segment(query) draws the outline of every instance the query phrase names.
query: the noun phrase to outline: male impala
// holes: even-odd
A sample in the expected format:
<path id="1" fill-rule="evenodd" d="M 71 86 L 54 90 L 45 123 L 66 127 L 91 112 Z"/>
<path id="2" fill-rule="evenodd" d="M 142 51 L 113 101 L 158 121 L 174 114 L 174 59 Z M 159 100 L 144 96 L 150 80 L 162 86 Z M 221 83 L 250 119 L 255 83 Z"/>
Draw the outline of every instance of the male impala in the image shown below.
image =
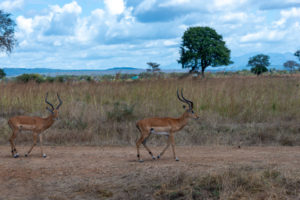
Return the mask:
<path id="1" fill-rule="evenodd" d="M 13 157 L 15 158 L 19 157 L 19 155 L 16 149 L 16 147 L 14 143 L 14 139 L 16 138 L 18 133 L 22 130 L 32 131 L 33 133 L 33 143 L 31 147 L 27 153 L 26 152 L 25 157 L 27 157 L 37 143 L 37 138 L 39 135 L 40 141 L 41 154 L 45 159 L 46 155 L 46 154 L 43 153 L 42 141 L 42 137 L 41 133 L 45 130 L 49 128 L 54 122 L 54 120 L 58 118 L 58 110 L 61 105 L 62 105 L 62 101 L 57 93 L 57 97 L 59 101 L 59 105 L 55 108 L 54 107 L 47 99 L 48 93 L 47 93 L 45 98 L 45 102 L 49 105 L 51 106 L 51 108 L 47 107 L 46 108 L 47 110 L 51 112 L 51 113 L 48 117 L 44 118 L 39 117 L 23 116 L 16 116 L 9 119 L 8 123 L 13 132 L 11 138 L 9 139 L 11 146 L 11 152 Z"/>
<path id="2" fill-rule="evenodd" d="M 173 156 L 176 161 L 180 161 L 179 160 L 176 156 L 175 152 L 175 148 L 174 133 L 182 129 L 187 123 L 189 118 L 193 118 L 197 119 L 198 118 L 197 114 L 194 113 L 193 108 L 193 102 L 189 100 L 188 100 L 183 96 L 182 89 L 181 92 L 181 98 L 179 95 L 177 89 L 177 96 L 180 101 L 187 104 L 188 106 L 188 110 L 187 108 L 180 118 L 172 118 L 168 117 L 162 118 L 148 118 L 138 121 L 136 125 L 141 134 L 141 135 L 140 139 L 136 142 L 137 150 L 137 155 L 139 162 L 143 162 L 140 155 L 139 148 L 142 143 L 154 160 L 157 159 L 153 155 L 151 151 L 147 146 L 146 143 L 151 134 L 155 134 L 164 135 L 168 136 L 168 140 L 167 145 L 163 150 L 157 157 L 158 160 L 164 153 L 170 145 L 171 144 L 172 146 Z"/>

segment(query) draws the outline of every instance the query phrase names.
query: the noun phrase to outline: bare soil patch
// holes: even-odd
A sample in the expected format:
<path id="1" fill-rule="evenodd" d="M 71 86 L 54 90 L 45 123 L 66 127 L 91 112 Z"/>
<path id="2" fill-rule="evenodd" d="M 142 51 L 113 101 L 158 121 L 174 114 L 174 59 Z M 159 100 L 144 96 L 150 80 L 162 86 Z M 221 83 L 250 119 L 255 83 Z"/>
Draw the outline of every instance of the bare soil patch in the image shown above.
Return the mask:
<path id="1" fill-rule="evenodd" d="M 256 169 L 274 168 L 288 175 L 300 178 L 300 147 L 242 147 L 241 149 L 230 146 L 180 146 L 175 149 L 180 160 L 179 162 L 173 161 L 171 150 L 170 148 L 161 159 L 153 161 L 145 150 L 141 149 L 142 157 L 145 163 L 138 163 L 136 157 L 136 151 L 135 147 L 92 147 L 74 146 L 70 147 L 52 146 L 44 147 L 44 151 L 49 156 L 45 158 L 40 157 L 40 151 L 37 146 L 29 157 L 24 157 L 24 153 L 28 150 L 29 146 L 20 146 L 18 150 L 21 156 L 16 159 L 11 157 L 9 146 L 0 146 L 0 199 L 51 199 L 55 200 L 72 199 L 160 199 L 151 188 L 155 189 L 156 185 L 155 179 L 160 181 L 172 177 L 173 174 L 177 174 L 183 172 L 186 174 L 204 174 L 210 172 L 216 172 L 236 166 L 252 166 Z M 156 147 L 151 148 L 155 155 L 161 151 L 163 147 Z"/>

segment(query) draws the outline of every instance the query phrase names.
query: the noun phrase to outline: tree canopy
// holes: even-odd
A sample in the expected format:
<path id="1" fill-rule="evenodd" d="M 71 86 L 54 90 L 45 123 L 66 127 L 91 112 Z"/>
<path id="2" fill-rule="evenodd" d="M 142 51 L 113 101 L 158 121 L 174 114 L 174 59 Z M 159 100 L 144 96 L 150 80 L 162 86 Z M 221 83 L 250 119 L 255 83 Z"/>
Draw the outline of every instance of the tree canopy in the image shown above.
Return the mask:
<path id="1" fill-rule="evenodd" d="M 6 75 L 6 74 L 3 69 L 0 69 L 0 79 L 4 78 Z"/>
<path id="2" fill-rule="evenodd" d="M 297 58 L 298 56 L 299 61 L 300 59 L 300 50 L 297 50 L 294 54 Z"/>
<path id="3" fill-rule="evenodd" d="M 153 62 L 148 62 L 147 64 L 149 65 L 149 69 L 147 69 L 147 72 L 152 72 L 153 73 L 161 71 L 160 70 L 159 66 L 161 65 Z"/>
<path id="4" fill-rule="evenodd" d="M 288 61 L 287 61 L 284 63 L 284 67 L 288 69 L 293 71 L 294 70 L 296 69 L 294 68 L 299 68 L 300 67 L 300 63 L 299 65 L 297 62 L 290 60 Z"/>
<path id="5" fill-rule="evenodd" d="M 7 53 L 11 53 L 11 52 L 16 44 L 16 38 L 15 40 L 14 30 L 16 25 L 14 21 L 11 18 L 11 14 L 3 12 L 4 11 L 0 10 L 0 51 L 4 51 Z"/>
<path id="6" fill-rule="evenodd" d="M 197 72 L 201 68 L 202 77 L 204 76 L 204 72 L 207 67 L 210 66 L 214 67 L 222 65 L 228 65 L 232 63 L 230 60 L 230 50 L 226 46 L 221 35 L 220 35 L 213 29 L 209 27 L 189 27 L 184 33 L 182 37 L 182 43 L 180 47 L 180 58 L 178 61 L 178 63 L 182 64 L 182 68 L 191 68 L 189 72 Z"/>
<path id="7" fill-rule="evenodd" d="M 269 58 L 271 58 L 267 55 L 261 54 L 259 54 L 255 56 L 249 58 L 248 65 L 249 66 L 251 66 L 251 72 L 257 75 L 259 75 L 263 73 L 268 71 L 267 67 L 270 65 Z"/>

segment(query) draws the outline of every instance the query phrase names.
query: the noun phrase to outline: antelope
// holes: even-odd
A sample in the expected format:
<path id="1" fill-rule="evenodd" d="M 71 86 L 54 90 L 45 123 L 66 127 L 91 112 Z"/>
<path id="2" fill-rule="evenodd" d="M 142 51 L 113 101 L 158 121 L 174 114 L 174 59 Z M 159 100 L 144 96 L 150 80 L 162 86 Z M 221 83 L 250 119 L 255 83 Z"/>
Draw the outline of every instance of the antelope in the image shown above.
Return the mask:
<path id="1" fill-rule="evenodd" d="M 177 98 L 182 102 L 188 105 L 188 107 L 182 115 L 178 118 L 172 118 L 168 117 L 162 118 L 149 118 L 143 119 L 137 122 L 136 125 L 137 128 L 141 134 L 141 137 L 137 140 L 136 144 L 137 150 L 137 157 L 139 162 L 144 162 L 141 158 L 139 148 L 142 143 L 146 149 L 154 161 L 156 158 L 146 144 L 147 140 L 151 134 L 166 135 L 168 138 L 167 145 L 163 150 L 157 157 L 157 159 L 160 159 L 171 144 L 172 148 L 173 156 L 176 161 L 179 161 L 178 157 L 176 157 L 175 150 L 175 146 L 174 133 L 181 130 L 188 123 L 188 119 L 192 118 L 197 119 L 199 118 L 197 114 L 193 112 L 193 102 L 187 99 L 183 96 L 183 92 L 181 88 L 181 97 L 180 97 L 177 88 Z M 186 105 L 183 105 L 184 110 Z"/>
<path id="2" fill-rule="evenodd" d="M 41 133 L 45 130 L 52 126 L 52 125 L 57 118 L 58 120 L 58 114 L 59 114 L 58 110 L 59 108 L 62 104 L 63 103 L 58 93 L 57 92 L 57 97 L 59 101 L 59 105 L 55 108 L 54 107 L 47 99 L 48 95 L 48 93 L 46 93 L 45 102 L 51 107 L 50 109 L 47 105 L 46 109 L 51 113 L 48 117 L 44 118 L 39 117 L 23 116 L 16 116 L 9 119 L 8 122 L 9 125 L 12 130 L 12 135 L 9 140 L 11 145 L 11 151 L 12 155 L 15 159 L 19 157 L 14 141 L 17 136 L 17 134 L 23 130 L 30 131 L 32 131 L 33 135 L 33 143 L 29 150 L 25 155 L 26 158 L 30 153 L 36 144 L 37 143 L 37 139 L 38 135 L 40 140 L 41 157 L 46 158 L 47 154 L 43 153 L 42 139 L 42 137 Z"/>

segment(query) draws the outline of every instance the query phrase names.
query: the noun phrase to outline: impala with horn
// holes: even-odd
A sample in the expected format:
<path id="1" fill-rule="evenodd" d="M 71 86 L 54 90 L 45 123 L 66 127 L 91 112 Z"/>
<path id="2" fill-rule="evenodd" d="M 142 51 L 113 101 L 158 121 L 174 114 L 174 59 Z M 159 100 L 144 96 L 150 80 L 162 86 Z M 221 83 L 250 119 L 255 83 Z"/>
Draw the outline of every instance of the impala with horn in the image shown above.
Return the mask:
<path id="1" fill-rule="evenodd" d="M 181 98 L 177 89 L 177 98 L 182 102 L 188 105 L 188 107 L 182 115 L 181 117 L 177 118 L 172 118 L 168 117 L 162 118 L 149 118 L 143 119 L 137 122 L 136 125 L 141 134 L 141 136 L 136 143 L 138 161 L 143 163 L 140 153 L 139 148 L 142 143 L 146 149 L 155 161 L 156 158 L 158 159 L 162 156 L 171 144 L 173 153 L 173 156 L 176 161 L 179 161 L 178 157 L 176 157 L 175 150 L 175 146 L 174 133 L 181 130 L 188 123 L 188 119 L 192 118 L 197 119 L 199 118 L 197 114 L 193 112 L 193 102 L 187 99 L 183 96 L 183 92 L 181 89 Z M 155 134 L 164 135 L 168 136 L 168 140 L 167 145 L 163 150 L 157 157 L 154 156 L 149 148 L 146 144 L 147 140 L 151 134 Z M 182 107 L 185 109 L 185 106 Z"/>
<path id="2" fill-rule="evenodd" d="M 23 116 L 16 116 L 9 119 L 8 122 L 9 125 L 12 130 L 12 135 L 9 140 L 11 145 L 11 152 L 13 157 L 15 158 L 19 157 L 14 141 L 20 131 L 24 130 L 28 131 L 32 131 L 33 135 L 33 143 L 31 147 L 27 153 L 26 152 L 25 157 L 27 157 L 30 153 L 36 144 L 38 135 L 40 140 L 41 156 L 45 158 L 47 156 L 46 155 L 43 151 L 42 141 L 42 137 L 41 133 L 45 130 L 52 126 L 54 122 L 58 117 L 59 112 L 58 111 L 63 102 L 60 98 L 59 94 L 57 94 L 57 97 L 59 101 L 59 105 L 55 108 L 54 107 L 47 99 L 48 95 L 48 93 L 46 93 L 45 101 L 50 107 L 51 108 L 47 107 L 45 108 L 51 113 L 48 117 L 44 118 L 39 117 Z"/>

